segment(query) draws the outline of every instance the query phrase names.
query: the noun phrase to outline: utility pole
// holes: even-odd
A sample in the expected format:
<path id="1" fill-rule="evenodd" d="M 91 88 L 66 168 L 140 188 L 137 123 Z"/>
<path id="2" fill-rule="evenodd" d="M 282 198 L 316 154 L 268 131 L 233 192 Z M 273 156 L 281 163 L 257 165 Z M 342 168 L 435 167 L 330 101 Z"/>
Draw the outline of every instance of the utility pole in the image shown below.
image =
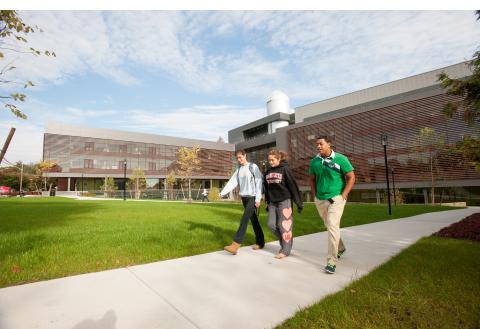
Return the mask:
<path id="1" fill-rule="evenodd" d="M 24 165 L 22 161 L 21 166 L 21 170 L 20 185 L 20 195 L 22 195 L 23 191 L 23 177 Z"/>
<path id="2" fill-rule="evenodd" d="M 16 129 L 12 127 L 7 138 L 3 147 L 0 153 L 0 164 L 1 164 L 11 141 L 16 130 Z"/>
<path id="3" fill-rule="evenodd" d="M 124 183 L 123 196 L 123 200 L 126 201 L 126 189 L 127 181 L 126 176 L 127 164 L 127 160 L 125 159 L 123 163 L 124 167 Z"/>

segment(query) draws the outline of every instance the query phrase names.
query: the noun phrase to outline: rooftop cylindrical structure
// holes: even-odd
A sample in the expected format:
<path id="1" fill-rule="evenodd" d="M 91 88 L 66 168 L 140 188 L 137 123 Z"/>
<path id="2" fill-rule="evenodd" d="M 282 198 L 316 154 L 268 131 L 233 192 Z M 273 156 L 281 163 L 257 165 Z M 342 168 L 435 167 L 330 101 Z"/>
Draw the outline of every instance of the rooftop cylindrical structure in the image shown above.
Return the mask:
<path id="1" fill-rule="evenodd" d="M 289 97 L 284 93 L 280 91 L 276 90 L 276 91 L 272 92 L 271 96 L 268 99 L 266 104 L 267 108 L 267 116 L 280 112 L 289 114 L 293 112 L 290 108 Z"/>

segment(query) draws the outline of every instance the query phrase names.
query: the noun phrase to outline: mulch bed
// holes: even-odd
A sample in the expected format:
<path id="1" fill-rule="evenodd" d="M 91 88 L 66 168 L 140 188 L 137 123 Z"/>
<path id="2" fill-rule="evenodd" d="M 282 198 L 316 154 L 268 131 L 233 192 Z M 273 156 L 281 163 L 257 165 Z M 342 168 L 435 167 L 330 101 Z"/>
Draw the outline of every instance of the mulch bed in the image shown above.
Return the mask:
<path id="1" fill-rule="evenodd" d="M 480 242 L 480 213 L 476 213 L 467 217 L 460 221 L 442 229 L 439 231 L 433 234 L 433 236 L 453 238 L 460 239 L 466 239 L 474 241 Z"/>

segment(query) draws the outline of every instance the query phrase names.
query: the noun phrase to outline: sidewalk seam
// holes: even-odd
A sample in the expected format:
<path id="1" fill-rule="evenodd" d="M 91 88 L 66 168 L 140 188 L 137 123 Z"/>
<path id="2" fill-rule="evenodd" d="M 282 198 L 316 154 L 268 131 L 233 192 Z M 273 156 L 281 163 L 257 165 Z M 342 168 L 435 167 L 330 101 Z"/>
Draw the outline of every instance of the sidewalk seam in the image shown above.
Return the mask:
<path id="1" fill-rule="evenodd" d="M 178 313 L 186 320 L 196 328 L 201 329 L 201 327 L 199 326 L 191 319 L 179 309 L 159 293 L 144 280 L 128 267 L 125 268 L 139 281 L 146 287 L 159 297 L 166 303 L 171 307 Z"/>

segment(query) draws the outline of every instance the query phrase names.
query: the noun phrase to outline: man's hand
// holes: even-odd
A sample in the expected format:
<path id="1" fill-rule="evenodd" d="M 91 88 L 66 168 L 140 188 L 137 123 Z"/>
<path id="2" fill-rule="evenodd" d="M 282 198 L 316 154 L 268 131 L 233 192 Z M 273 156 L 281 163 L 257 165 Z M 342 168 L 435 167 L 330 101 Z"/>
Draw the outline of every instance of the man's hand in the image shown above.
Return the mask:
<path id="1" fill-rule="evenodd" d="M 255 203 L 255 207 L 258 208 L 259 208 L 260 204 L 260 201 L 256 202 Z"/>
<path id="2" fill-rule="evenodd" d="M 346 201 L 348 196 L 348 194 L 344 193 L 341 194 L 344 200 Z"/>

